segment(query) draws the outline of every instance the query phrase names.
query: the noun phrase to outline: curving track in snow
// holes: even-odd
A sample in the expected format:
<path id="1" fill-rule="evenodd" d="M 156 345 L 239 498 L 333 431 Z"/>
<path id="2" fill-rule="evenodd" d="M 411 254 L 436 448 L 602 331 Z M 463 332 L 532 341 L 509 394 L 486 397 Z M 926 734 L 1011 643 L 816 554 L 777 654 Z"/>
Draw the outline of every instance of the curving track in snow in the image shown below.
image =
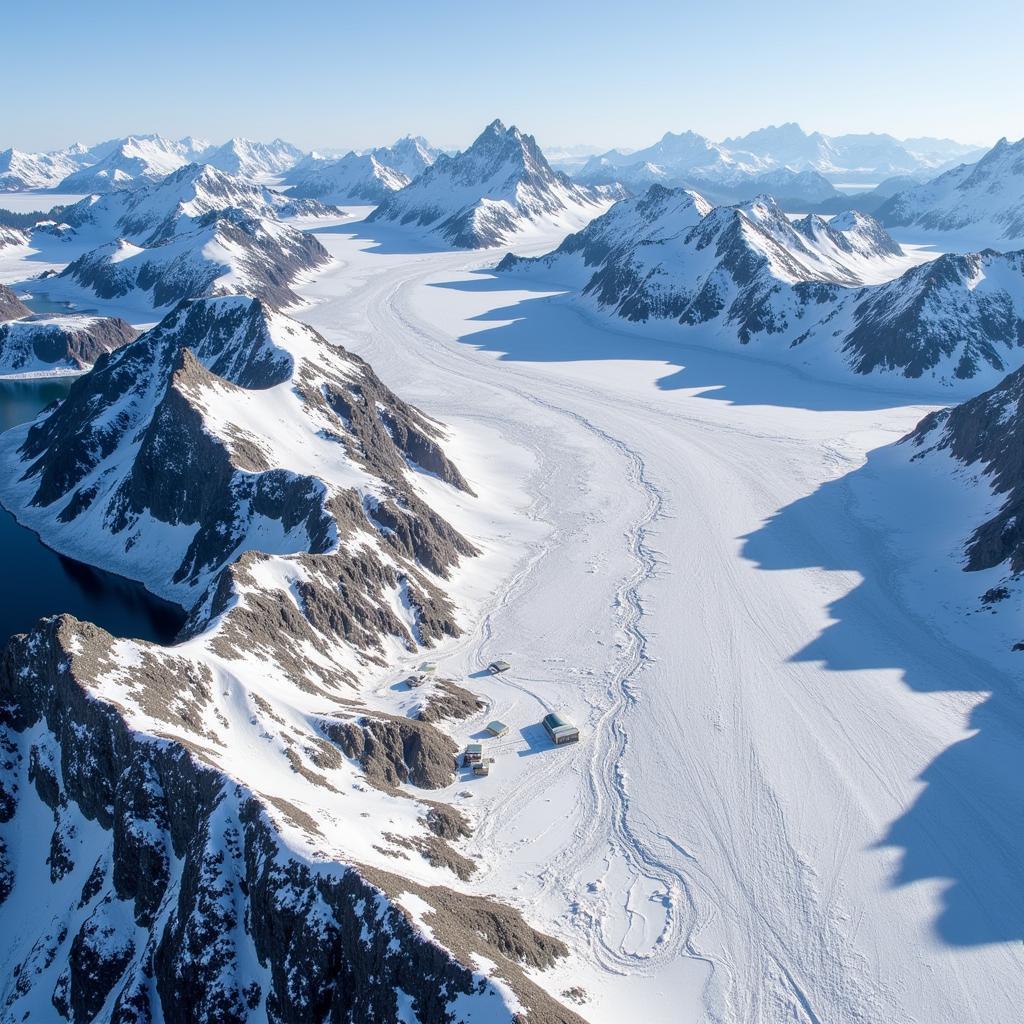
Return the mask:
<path id="1" fill-rule="evenodd" d="M 355 230 L 320 236 L 344 263 L 308 289 L 318 304 L 300 316 L 369 359 L 386 382 L 464 432 L 479 426 L 532 453 L 533 469 L 514 483 L 530 493 L 522 516 L 547 528 L 522 540 L 520 560 L 467 637 L 443 651 L 445 668 L 468 676 L 497 654 L 513 654 L 514 672 L 478 683 L 493 713 L 513 725 L 491 778 L 473 787 L 480 888 L 518 902 L 537 923 L 564 933 L 578 954 L 563 987 L 582 981 L 592 998 L 582 1011 L 593 1020 L 856 1023 L 908 1020 L 946 1024 L 1007 1019 L 1022 961 L 1018 947 L 964 950 L 942 944 L 932 931 L 942 891 L 931 884 L 892 888 L 898 856 L 879 841 L 920 791 L 918 776 L 943 750 L 965 737 L 974 696 L 913 691 L 903 678 L 958 678 L 984 692 L 993 666 L 953 645 L 897 596 L 897 569 L 843 481 L 870 448 L 894 439 L 918 419 L 922 408 L 867 398 L 862 390 L 801 380 L 798 373 L 759 364 L 753 355 L 708 355 L 618 332 L 557 301 L 541 302 L 520 292 L 449 286 L 494 255 L 402 252 L 400 231 L 375 253 Z M 552 707 L 566 707 L 585 727 L 584 741 L 571 750 L 550 751 L 538 739 L 535 722 Z M 684 356 L 694 380 L 726 386 L 726 397 L 657 385 Z M 980 819 L 977 823 L 1011 851 L 1010 824 Z M 934 821 L 920 841 L 940 843 L 941 821 Z"/>

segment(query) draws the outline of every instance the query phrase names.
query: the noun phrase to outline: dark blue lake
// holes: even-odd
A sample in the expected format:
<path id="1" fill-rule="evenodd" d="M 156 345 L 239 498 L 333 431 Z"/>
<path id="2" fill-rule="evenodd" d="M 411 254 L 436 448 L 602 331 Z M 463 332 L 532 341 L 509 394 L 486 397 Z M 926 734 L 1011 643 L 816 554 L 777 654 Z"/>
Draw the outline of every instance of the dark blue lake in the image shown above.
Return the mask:
<path id="1" fill-rule="evenodd" d="M 117 636 L 145 639 L 169 644 L 184 622 L 185 612 L 178 606 L 155 597 L 140 584 L 63 556 L 46 547 L 34 533 L 21 525 L 0 506 L 0 552 L 4 560 L 7 585 L 0 589 L 0 645 L 12 634 L 29 630 L 40 617 L 66 612 L 95 623 Z M 5 430 L 32 418 L 47 405 L 66 396 L 72 378 L 35 381 L 0 381 L 0 429 Z"/>

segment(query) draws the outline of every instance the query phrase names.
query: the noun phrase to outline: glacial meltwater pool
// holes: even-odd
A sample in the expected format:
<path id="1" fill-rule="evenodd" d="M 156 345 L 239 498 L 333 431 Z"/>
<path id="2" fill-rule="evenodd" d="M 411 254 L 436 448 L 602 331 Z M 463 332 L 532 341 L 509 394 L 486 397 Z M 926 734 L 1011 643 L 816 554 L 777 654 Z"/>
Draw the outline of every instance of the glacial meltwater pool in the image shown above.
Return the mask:
<path id="1" fill-rule="evenodd" d="M 0 589 L 0 645 L 12 634 L 29 630 L 40 617 L 65 612 L 95 623 L 117 636 L 139 638 L 165 643 L 170 642 L 183 624 L 186 613 L 178 606 L 155 597 L 140 584 L 59 555 L 42 543 L 35 533 L 21 525 L 0 506 L 0 556 L 3 560 L 5 583 Z M 66 394 L 74 378 L 53 378 L 31 381 L 0 381 L 0 431 L 31 419 L 45 407 Z"/>

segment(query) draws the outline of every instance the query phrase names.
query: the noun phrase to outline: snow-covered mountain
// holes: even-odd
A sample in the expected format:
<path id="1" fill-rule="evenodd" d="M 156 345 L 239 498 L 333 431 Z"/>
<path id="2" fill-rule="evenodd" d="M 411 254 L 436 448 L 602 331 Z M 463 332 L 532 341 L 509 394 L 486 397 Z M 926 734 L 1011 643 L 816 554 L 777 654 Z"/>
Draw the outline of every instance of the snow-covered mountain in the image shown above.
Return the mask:
<path id="1" fill-rule="evenodd" d="M 196 156 L 198 160 L 231 174 L 252 179 L 267 178 L 282 174 L 296 164 L 304 155 L 301 150 L 279 138 L 267 143 L 254 141 L 242 138 L 232 138 L 219 147 L 207 149 Z"/>
<path id="2" fill-rule="evenodd" d="M 72 157 L 64 153 L 27 153 L 11 148 L 0 151 L 0 192 L 13 192 L 36 189 L 52 189 L 80 166 Z"/>
<path id="3" fill-rule="evenodd" d="M 782 125 L 763 128 L 739 137 L 725 139 L 720 145 L 736 160 L 753 157 L 771 166 L 786 166 L 796 170 L 813 169 L 825 174 L 868 178 L 874 180 L 895 175 L 927 171 L 936 172 L 962 159 L 966 155 L 980 152 L 978 148 L 946 140 L 922 138 L 902 141 L 883 133 L 854 133 L 832 136 L 817 132 L 806 133 L 797 123 L 789 122 Z"/>
<path id="4" fill-rule="evenodd" d="M 52 213 L 77 235 L 97 242 L 123 239 L 139 245 L 151 245 L 189 231 L 211 213 L 239 212 L 253 218 L 271 219 L 296 215 L 313 216 L 334 216 L 338 213 L 314 201 L 296 201 L 253 182 L 217 169 L 207 164 L 188 164 L 153 184 L 88 197 Z"/>
<path id="5" fill-rule="evenodd" d="M 1024 139 L 1012 144 L 1003 138 L 976 163 L 961 165 L 927 183 L 896 194 L 878 213 L 880 220 L 888 226 L 911 226 L 932 231 L 969 233 L 972 239 L 987 238 L 995 245 L 1024 239 Z"/>
<path id="6" fill-rule="evenodd" d="M 199 220 L 211 213 L 234 209 L 256 217 L 274 217 L 274 205 L 270 193 L 262 187 L 204 164 L 188 164 L 156 182 L 133 189 L 88 196 L 73 205 L 62 208 L 59 215 L 62 222 L 79 232 L 105 240 L 123 239 L 142 245 L 154 243 L 192 229 Z"/>
<path id="7" fill-rule="evenodd" d="M 0 284 L 0 322 L 19 318 L 31 315 L 31 311 L 8 286 Z"/>
<path id="8" fill-rule="evenodd" d="M 626 319 L 673 318 L 692 325 L 721 318 L 736 329 L 742 342 L 761 331 L 781 331 L 806 298 L 821 294 L 820 286 L 857 287 L 877 274 L 880 266 L 902 258 L 902 251 L 870 217 L 858 216 L 843 220 L 834 228 L 817 216 L 792 224 L 770 197 L 764 196 L 742 206 L 715 208 L 696 192 L 654 186 L 643 196 L 621 201 L 577 234 L 569 236 L 551 255 L 534 259 L 504 258 L 499 270 L 548 270 L 581 282 L 583 293 Z"/>
<path id="9" fill-rule="evenodd" d="M 893 374 L 945 385 L 955 391 L 990 383 L 1024 361 L 1024 253 L 947 255 L 915 267 L 876 219 L 851 211 L 827 221 L 815 214 L 791 223 L 768 196 L 742 206 L 713 208 L 696 193 L 653 186 L 645 196 L 622 201 L 547 256 L 533 259 L 505 257 L 499 271 L 548 274 L 579 289 L 580 295 L 607 312 L 632 320 L 667 319 L 688 327 L 715 326 L 709 337 L 722 344 L 758 342 L 782 358 L 799 360 L 829 374 Z"/>
<path id="10" fill-rule="evenodd" d="M 452 782 L 454 745 L 436 725 L 375 710 L 359 687 L 363 675 L 459 629 L 443 584 L 475 548 L 423 500 L 419 479 L 453 499 L 471 501 L 460 473 L 444 453 L 445 430 L 387 390 L 365 363 L 305 327 L 246 297 L 185 302 L 148 334 L 109 356 L 73 385 L 65 402 L 0 439 L 5 502 L 57 547 L 129 574 L 193 608 L 181 642 L 174 648 L 120 639 L 65 615 L 13 640 L 0 667 L 4 759 L 0 768 L 0 916 L 16 984 L 3 988 L 6 1014 L 90 1020 L 106 1006 L 112 1019 L 336 1019 L 509 1020 L 518 1013 L 568 1024 L 579 1021 L 530 979 L 567 952 L 563 943 L 535 931 L 513 910 L 464 890 L 475 864 L 455 847 L 471 830 L 464 814 L 423 794 Z"/>
<path id="11" fill-rule="evenodd" d="M 89 367 L 105 352 L 112 351 L 135 339 L 139 333 L 122 319 L 95 316 L 63 314 L 29 316 L 0 323 L 0 374 L 26 376 L 81 372 Z M 3 298 L 0 294 L 0 310 L 3 304 Z M 5 319 L 0 311 L 0 320 Z"/>
<path id="12" fill-rule="evenodd" d="M 971 381 L 970 393 L 999 380 L 1007 371 L 1024 363 L 1024 252 L 1001 254 L 988 250 L 982 253 L 948 254 L 911 269 L 895 279 L 846 297 L 834 315 L 814 330 L 821 337 L 830 329 L 841 333 L 843 348 L 858 373 L 897 371 L 908 377 L 942 381 L 954 387 L 958 382 Z"/>
<path id="13" fill-rule="evenodd" d="M 7 247 L 27 245 L 30 239 L 30 235 L 28 231 L 21 229 L 8 227 L 0 224 L 0 250 Z"/>
<path id="14" fill-rule="evenodd" d="M 411 180 L 436 161 L 443 151 L 433 146 L 423 137 L 409 135 L 398 140 L 390 146 L 375 148 L 372 153 L 380 163 L 401 173 Z"/>
<path id="15" fill-rule="evenodd" d="M 194 159 L 196 155 L 180 142 L 165 139 L 158 135 L 146 136 L 131 136 L 119 141 L 110 152 L 97 162 L 67 175 L 56 185 L 61 191 L 71 193 L 101 193 L 120 189 L 133 188 L 153 182 L 169 174 Z"/>
<path id="16" fill-rule="evenodd" d="M 381 162 L 374 153 L 360 155 L 353 152 L 337 160 L 316 161 L 297 168 L 285 180 L 292 185 L 287 195 L 297 198 L 312 198 L 331 203 L 356 202 L 379 203 L 392 193 L 407 186 L 411 179 L 403 173 Z"/>
<path id="17" fill-rule="evenodd" d="M 675 182 L 678 178 L 691 176 L 713 178 L 736 170 L 734 161 L 730 155 L 703 136 L 691 131 L 677 134 L 668 131 L 658 142 L 647 148 L 626 153 L 614 149 L 595 156 L 588 160 L 574 176 L 576 181 L 593 184 L 603 184 L 618 180 L 629 185 L 643 180 L 642 174 L 659 174 Z"/>
<path id="18" fill-rule="evenodd" d="M 497 119 L 488 126 L 468 149 L 453 157 L 443 154 L 407 187 L 388 197 L 367 219 L 371 221 L 385 220 L 425 227 L 456 247 L 479 248 L 503 244 L 529 228 L 582 223 L 602 211 L 608 202 L 601 192 L 574 184 L 565 175 L 552 171 L 532 136 L 522 134 L 516 127 L 507 128 Z"/>
<path id="19" fill-rule="evenodd" d="M 651 147 L 631 152 L 610 151 L 591 158 L 574 176 L 577 181 L 594 185 L 619 181 L 634 193 L 654 183 L 677 187 L 696 187 L 722 202 L 737 202 L 767 190 L 782 199 L 822 202 L 832 197 L 822 183 L 845 179 L 876 181 L 896 175 L 935 174 L 978 149 L 945 140 L 916 139 L 915 148 L 887 135 L 875 134 L 828 136 L 818 132 L 807 133 L 793 122 L 761 129 L 716 143 L 694 132 L 668 133 Z"/>
<path id="20" fill-rule="evenodd" d="M 134 305 L 162 309 L 185 298 L 241 293 L 256 296 L 283 308 L 299 301 L 291 286 L 298 276 L 324 265 L 330 256 L 313 236 L 272 218 L 256 216 L 231 208 L 213 211 L 197 219 L 187 217 L 175 223 L 176 231 L 152 236 L 144 247 L 121 238 L 90 250 L 69 264 L 59 277 L 106 299 L 128 297 Z M 192 230 L 182 230 L 182 223 L 191 225 Z"/>

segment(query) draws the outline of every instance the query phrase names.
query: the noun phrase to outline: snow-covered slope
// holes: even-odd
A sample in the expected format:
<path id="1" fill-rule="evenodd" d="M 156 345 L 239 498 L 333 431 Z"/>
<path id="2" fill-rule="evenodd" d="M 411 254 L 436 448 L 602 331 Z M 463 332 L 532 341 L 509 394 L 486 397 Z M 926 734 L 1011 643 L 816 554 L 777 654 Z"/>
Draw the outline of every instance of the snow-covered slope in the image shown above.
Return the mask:
<path id="1" fill-rule="evenodd" d="M 65 615 L 13 640 L 0 666 L 3 742 L 0 791 L 0 948 L 12 984 L 0 983 L 6 1014 L 32 1018 L 163 1020 L 339 1019 L 509 1021 L 519 1012 L 539 1021 L 579 1022 L 526 975 L 549 967 L 567 951 L 562 943 L 531 929 L 515 911 L 465 890 L 475 864 L 455 848 L 472 831 L 465 815 L 424 795 L 453 781 L 454 744 L 436 725 L 376 709 L 362 680 L 459 629 L 443 583 L 475 549 L 423 500 L 417 480 L 431 478 L 431 492 L 470 502 L 466 482 L 443 452 L 444 429 L 388 391 L 364 362 L 255 300 L 235 297 L 187 302 L 135 343 L 107 357 L 72 387 L 65 402 L 0 440 L 11 475 L 3 500 L 59 548 L 144 579 L 152 589 L 193 606 L 182 642 L 172 648 L 121 639 Z"/>
<path id="2" fill-rule="evenodd" d="M 355 487 L 384 523 L 398 513 L 384 511 L 388 498 L 361 463 L 385 458 L 380 452 L 361 453 L 345 442 L 338 417 L 348 419 L 351 389 L 382 390 L 356 358 L 332 348 L 315 333 L 254 298 L 240 295 L 184 302 L 139 341 L 96 366 L 88 378 L 77 383 L 61 408 L 24 437 L 20 457 L 32 471 L 7 491 L 6 502 L 63 548 L 147 583 L 154 590 L 190 607 L 228 563 L 246 549 L 329 551 L 337 543 L 338 529 L 328 506 L 340 487 Z M 409 421 L 400 429 L 434 461 L 431 469 L 456 482 L 462 479 L 428 442 L 429 427 Z M 427 559 L 438 572 L 469 547 L 448 535 L 451 551 L 438 549 Z M 190 474 L 212 474 L 200 495 L 188 496 Z M 380 413 L 381 424 L 409 419 L 395 406 Z M 390 457 L 388 471 L 404 479 L 405 467 Z M 158 533 L 162 541 L 138 546 L 140 535 L 154 541 Z"/>
<path id="3" fill-rule="evenodd" d="M 209 149 L 200 155 L 202 162 L 234 175 L 252 179 L 262 179 L 282 174 L 297 163 L 304 155 L 301 150 L 279 138 L 267 143 L 240 138 L 232 138 L 219 147 Z"/>
<path id="4" fill-rule="evenodd" d="M 0 152 L 0 192 L 55 188 L 67 175 L 75 171 L 79 166 L 73 158 L 63 153 L 27 153 L 10 148 Z"/>
<path id="5" fill-rule="evenodd" d="M 122 319 L 69 314 L 32 316 L 0 323 L 0 374 L 7 376 L 37 376 L 58 373 L 78 373 L 88 368 L 105 352 L 112 351 L 135 339 L 139 333 Z"/>
<path id="6" fill-rule="evenodd" d="M 274 217 L 274 202 L 270 193 L 263 187 L 205 164 L 188 164 L 154 183 L 105 194 L 91 195 L 60 211 L 61 220 L 81 234 L 99 241 L 122 239 L 141 245 L 152 244 L 193 229 L 198 222 L 210 213 L 237 210 L 254 217 Z"/>
<path id="7" fill-rule="evenodd" d="M 231 208 L 221 211 L 214 210 L 199 219 L 182 218 L 175 222 L 176 230 L 187 222 L 192 229 L 140 246 L 123 239 L 101 245 L 71 262 L 59 276 L 104 298 L 130 297 L 133 304 L 162 309 L 183 299 L 226 294 L 250 294 L 282 307 L 297 303 L 298 297 L 291 289 L 297 277 L 325 264 L 330 257 L 313 236 L 274 219 L 250 215 Z"/>
<path id="8" fill-rule="evenodd" d="M 897 194 L 878 211 L 879 219 L 888 226 L 909 226 L 937 232 L 966 232 L 975 240 L 984 239 L 996 247 L 1024 239 L 1024 139 L 1012 144 L 1003 138 L 977 163 L 958 166 L 930 182 Z"/>
<path id="9" fill-rule="evenodd" d="M 813 214 L 791 223 L 767 196 L 742 206 L 713 208 L 694 193 L 653 186 L 646 196 L 621 202 L 547 256 L 533 259 L 505 257 L 498 270 L 547 274 L 572 286 L 603 310 L 633 321 L 671 319 L 686 327 L 716 326 L 709 336 L 722 345 L 757 340 L 781 358 L 798 360 L 828 374 L 895 374 L 961 392 L 994 382 L 1024 358 L 1024 262 L 1020 253 L 948 255 L 917 266 L 872 217 L 851 211 L 827 221 Z"/>
<path id="10" fill-rule="evenodd" d="M 148 136 L 130 136 L 118 142 L 115 147 L 96 163 L 68 174 L 57 185 L 60 191 L 70 193 L 96 193 L 136 187 L 158 180 L 194 159 L 195 154 L 181 143 L 152 135 Z"/>
<path id="11" fill-rule="evenodd" d="M 572 183 L 567 177 L 552 170 L 532 137 L 495 121 L 490 124 L 468 149 L 452 157 L 443 154 L 410 185 L 386 199 L 367 219 L 418 225 L 438 234 L 455 247 L 480 248 L 503 244 L 528 229 L 589 220 L 608 204 L 602 194 Z"/>
<path id="12" fill-rule="evenodd" d="M 502 270 L 545 268 L 558 273 L 588 271 L 583 293 L 627 319 L 672 318 L 691 325 L 719 319 L 735 328 L 742 342 L 755 333 L 780 331 L 806 302 L 818 303 L 831 286 L 856 287 L 902 257 L 902 250 L 870 219 L 861 215 L 844 221 L 837 230 L 815 216 L 793 225 L 769 196 L 763 196 L 743 206 L 713 208 L 697 193 L 654 186 L 643 196 L 621 202 L 576 235 L 570 236 L 551 255 L 528 261 L 509 256 L 499 265 Z"/>
<path id="13" fill-rule="evenodd" d="M 286 180 L 292 185 L 287 195 L 297 198 L 312 198 L 332 203 L 345 202 L 380 203 L 393 192 L 406 187 L 411 179 L 405 174 L 385 164 L 373 153 L 360 155 L 353 152 L 337 160 L 314 161 L 296 169 Z"/>
<path id="14" fill-rule="evenodd" d="M 399 172 L 411 180 L 436 161 L 443 151 L 432 146 L 424 137 L 407 135 L 389 146 L 376 148 L 372 152 L 379 162 Z"/>
<path id="15" fill-rule="evenodd" d="M 28 231 L 21 229 L 0 225 L 0 249 L 8 247 L 27 245 L 31 239 Z"/>
<path id="16" fill-rule="evenodd" d="M 965 537 L 965 569 L 972 571 L 1000 569 L 1006 578 L 986 595 L 990 604 L 1010 597 L 1010 588 L 1020 591 L 1020 575 L 1024 570 L 1024 368 L 1018 368 L 991 389 L 952 408 L 940 410 L 927 416 L 903 442 L 916 448 L 915 461 L 931 462 L 947 458 L 961 471 L 949 480 L 949 487 L 970 491 L 980 490 L 998 499 L 995 514 L 985 519 L 957 524 L 959 530 Z"/>
<path id="17" fill-rule="evenodd" d="M 294 216 L 337 216 L 338 212 L 312 200 L 297 201 L 242 177 L 219 170 L 210 165 L 193 163 L 184 166 L 157 182 L 134 189 L 88 196 L 73 205 L 60 208 L 54 215 L 79 238 L 91 243 L 108 242 L 123 239 L 138 245 L 152 245 L 190 231 L 213 213 L 240 213 L 252 218 L 267 219 Z"/>

